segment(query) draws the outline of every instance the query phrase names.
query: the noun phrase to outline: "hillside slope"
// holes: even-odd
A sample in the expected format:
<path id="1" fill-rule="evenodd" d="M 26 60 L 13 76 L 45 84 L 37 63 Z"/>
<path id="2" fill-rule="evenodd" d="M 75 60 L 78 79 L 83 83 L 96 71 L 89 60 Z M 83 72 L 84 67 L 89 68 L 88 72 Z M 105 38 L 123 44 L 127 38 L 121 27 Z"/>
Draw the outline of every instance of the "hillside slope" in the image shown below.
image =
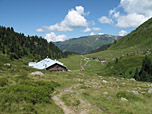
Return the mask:
<path id="1" fill-rule="evenodd" d="M 150 19 L 141 25 L 135 30 L 131 32 L 131 33 L 119 40 L 116 44 L 112 45 L 110 49 L 121 49 L 133 47 L 134 48 L 151 48 L 152 46 L 152 18 Z"/>
<path id="2" fill-rule="evenodd" d="M 149 20 L 140 26 L 135 30 L 126 36 L 121 39 L 111 46 L 106 50 L 100 52 L 84 55 L 85 57 L 90 58 L 90 61 L 89 61 L 83 66 L 86 72 L 89 73 L 94 73 L 99 74 L 105 76 L 119 76 L 127 78 L 131 78 L 134 76 L 136 68 L 141 69 L 143 59 L 145 58 L 145 55 L 152 59 L 152 19 Z M 76 69 L 77 68 L 81 69 L 79 60 L 82 63 L 86 63 L 86 61 L 81 58 L 83 57 L 76 57 L 72 56 L 67 59 L 68 60 L 64 59 L 63 60 L 68 67 Z M 105 64 L 101 64 L 99 61 L 95 61 L 91 58 L 94 57 L 105 58 L 107 62 Z M 76 64 L 69 64 L 69 62 L 67 61 L 71 61 Z"/>
<path id="3" fill-rule="evenodd" d="M 152 18 L 150 19 L 141 25 L 135 30 L 126 36 L 122 38 L 116 43 L 111 46 L 106 50 L 102 52 L 95 53 L 87 55 L 89 57 L 97 56 L 100 58 L 106 58 L 107 60 L 107 64 L 103 66 L 101 66 L 102 70 L 101 71 L 101 68 L 99 72 L 104 75 L 116 75 L 118 76 L 130 78 L 133 77 L 136 69 L 137 67 L 140 71 L 142 64 L 142 62 L 146 55 L 152 58 Z"/>
<path id="4" fill-rule="evenodd" d="M 112 43 L 116 40 L 118 40 L 122 37 L 118 36 L 108 35 L 104 34 L 106 35 L 100 35 L 86 36 L 78 38 L 74 38 L 69 40 L 67 40 L 63 42 L 56 42 L 55 45 L 59 47 L 61 50 L 65 51 L 69 51 L 81 54 L 85 54 L 91 52 L 93 50 L 97 49 L 103 45 L 107 44 L 111 44 Z"/>

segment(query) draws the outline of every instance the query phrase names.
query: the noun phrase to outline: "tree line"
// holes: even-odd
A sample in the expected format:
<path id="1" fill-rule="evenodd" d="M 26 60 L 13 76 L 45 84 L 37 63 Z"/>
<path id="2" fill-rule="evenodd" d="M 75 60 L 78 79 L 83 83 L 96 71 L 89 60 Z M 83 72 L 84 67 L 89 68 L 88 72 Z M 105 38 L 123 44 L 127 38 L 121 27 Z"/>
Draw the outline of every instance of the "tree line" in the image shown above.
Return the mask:
<path id="1" fill-rule="evenodd" d="M 26 36 L 22 33 L 18 33 L 14 31 L 13 27 L 8 27 L 8 28 L 1 26 L 0 27 L 0 52 L 1 50 L 3 54 L 6 54 L 10 56 L 10 59 L 17 59 L 21 58 L 25 56 L 28 56 L 34 59 L 36 59 L 38 60 L 46 58 L 48 56 L 49 58 L 56 59 L 66 57 L 71 54 L 73 53 L 71 52 L 63 52 L 56 46 L 51 42 L 49 44 L 44 38 L 36 36 Z"/>
<path id="2" fill-rule="evenodd" d="M 142 66 L 142 67 L 140 71 L 139 72 L 137 67 L 135 73 L 134 78 L 139 81 L 147 81 L 152 82 L 152 64 L 151 59 L 147 56 L 143 59 Z"/>

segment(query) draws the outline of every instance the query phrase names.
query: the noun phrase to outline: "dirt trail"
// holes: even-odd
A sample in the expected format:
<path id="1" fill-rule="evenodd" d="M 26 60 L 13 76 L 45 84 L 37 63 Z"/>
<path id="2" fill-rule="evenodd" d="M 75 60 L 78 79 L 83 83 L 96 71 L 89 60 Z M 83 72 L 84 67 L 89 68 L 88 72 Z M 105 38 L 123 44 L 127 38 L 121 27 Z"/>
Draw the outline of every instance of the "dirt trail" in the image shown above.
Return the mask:
<path id="1" fill-rule="evenodd" d="M 77 114 L 74 110 L 69 107 L 67 107 L 61 99 L 61 96 L 68 91 L 71 91 L 73 87 L 76 87 L 80 85 L 78 84 L 76 85 L 75 85 L 71 87 L 64 89 L 65 90 L 59 93 L 59 94 L 52 97 L 52 99 L 53 99 L 55 104 L 59 106 L 59 107 L 63 109 L 64 113 L 65 114 Z"/>
<path id="2" fill-rule="evenodd" d="M 78 85 L 75 85 L 65 89 L 58 94 L 52 97 L 52 99 L 53 99 L 55 104 L 58 105 L 62 110 L 63 108 L 64 114 L 88 114 L 89 112 L 89 110 L 85 109 L 87 110 L 83 109 L 80 109 L 76 111 L 75 109 L 74 111 L 74 108 L 66 106 L 62 100 L 61 101 L 61 96 L 67 92 L 72 91 L 72 88 L 75 88 L 79 86 L 81 84 L 76 84 Z M 104 112 L 110 114 L 110 112 L 109 112 L 103 108 L 99 107 L 92 103 L 86 100 L 84 100 L 80 99 L 81 105 L 80 107 L 87 106 L 87 107 L 90 106 L 93 108 L 94 107 L 96 109 Z"/>

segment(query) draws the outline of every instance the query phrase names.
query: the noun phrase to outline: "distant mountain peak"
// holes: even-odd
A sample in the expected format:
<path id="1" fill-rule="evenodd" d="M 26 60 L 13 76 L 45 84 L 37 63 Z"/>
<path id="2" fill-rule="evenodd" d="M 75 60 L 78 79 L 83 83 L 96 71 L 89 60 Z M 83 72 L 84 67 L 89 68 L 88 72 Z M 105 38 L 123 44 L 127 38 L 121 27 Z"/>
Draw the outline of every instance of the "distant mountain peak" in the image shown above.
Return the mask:
<path id="1" fill-rule="evenodd" d="M 109 44 L 113 43 L 115 40 L 119 40 L 121 38 L 120 36 L 116 36 L 107 34 L 101 34 L 103 35 L 95 34 L 97 35 L 82 36 L 82 37 L 70 39 L 62 42 L 59 42 L 53 43 L 57 46 L 62 50 L 70 51 L 73 52 L 81 54 L 85 54 L 91 52 L 91 51 L 96 49 L 102 46 L 102 45 Z"/>

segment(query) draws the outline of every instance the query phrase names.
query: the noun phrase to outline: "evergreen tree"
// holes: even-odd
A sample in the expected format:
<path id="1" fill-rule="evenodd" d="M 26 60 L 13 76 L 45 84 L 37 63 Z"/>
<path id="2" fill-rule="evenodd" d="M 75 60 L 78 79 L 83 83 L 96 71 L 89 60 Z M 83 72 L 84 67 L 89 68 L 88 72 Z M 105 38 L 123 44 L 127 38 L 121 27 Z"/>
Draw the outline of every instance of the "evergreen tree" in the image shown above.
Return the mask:
<path id="1" fill-rule="evenodd" d="M 49 44 L 44 38 L 36 36 L 29 36 L 27 37 L 23 35 L 25 34 L 19 33 L 14 32 L 14 31 L 13 27 L 9 28 L 7 28 L 0 26 L 0 51 L 4 53 L 2 54 L 6 54 L 10 55 L 10 58 L 13 59 L 18 59 L 28 55 L 29 56 L 34 58 L 38 58 L 39 60 L 43 59 L 48 56 L 52 58 L 52 59 L 55 58 L 67 57 L 69 54 L 73 54 L 69 52 L 63 52 L 56 46 L 51 42 Z"/>
<path id="2" fill-rule="evenodd" d="M 152 64 L 150 58 L 146 56 L 143 61 L 142 63 L 142 67 L 138 75 L 139 75 L 139 79 L 138 77 L 137 80 L 142 81 L 151 81 L 152 83 Z"/>
<path id="3" fill-rule="evenodd" d="M 138 69 L 137 67 L 135 73 L 135 74 L 133 78 L 136 80 L 140 80 Z"/>
<path id="4" fill-rule="evenodd" d="M 118 63 L 118 59 L 117 57 L 115 63 L 117 64 Z"/>

